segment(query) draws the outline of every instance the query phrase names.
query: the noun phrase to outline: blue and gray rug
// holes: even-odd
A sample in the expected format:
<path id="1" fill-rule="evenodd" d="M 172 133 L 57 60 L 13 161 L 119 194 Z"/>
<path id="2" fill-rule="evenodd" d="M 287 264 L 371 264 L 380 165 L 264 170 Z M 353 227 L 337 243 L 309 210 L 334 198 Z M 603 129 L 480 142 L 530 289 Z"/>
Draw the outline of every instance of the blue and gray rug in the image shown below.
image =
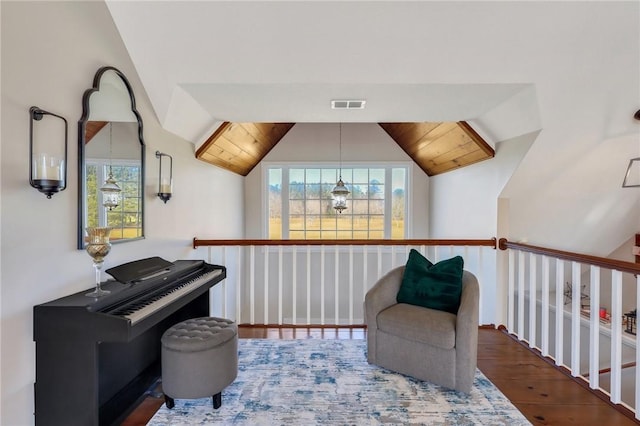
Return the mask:
<path id="1" fill-rule="evenodd" d="M 163 425 L 366 425 L 391 424 L 457 425 L 531 425 L 526 419 L 494 385 L 478 370 L 470 396 L 435 385 L 423 382 L 370 365 L 366 362 L 366 340 L 293 340 L 239 339 L 239 370 L 237 380 L 222 392 L 222 408 L 214 411 L 211 398 L 191 400 L 176 400 L 174 409 L 168 410 L 164 404 L 148 424 L 156 426 Z"/>

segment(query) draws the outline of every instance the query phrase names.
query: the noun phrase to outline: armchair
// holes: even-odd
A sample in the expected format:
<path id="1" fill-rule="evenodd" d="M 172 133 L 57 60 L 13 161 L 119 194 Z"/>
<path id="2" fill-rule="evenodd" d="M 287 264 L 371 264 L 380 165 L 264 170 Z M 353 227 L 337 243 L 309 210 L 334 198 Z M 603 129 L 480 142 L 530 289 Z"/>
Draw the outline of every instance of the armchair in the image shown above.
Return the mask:
<path id="1" fill-rule="evenodd" d="M 367 328 L 367 358 L 369 363 L 397 372 L 463 392 L 469 393 L 474 380 L 477 362 L 477 351 L 479 303 L 479 286 L 476 277 L 468 271 L 463 271 L 460 307 L 456 314 L 403 303 L 397 303 L 396 297 L 402 281 L 405 265 L 392 270 L 378 280 L 365 296 L 364 311 Z"/>

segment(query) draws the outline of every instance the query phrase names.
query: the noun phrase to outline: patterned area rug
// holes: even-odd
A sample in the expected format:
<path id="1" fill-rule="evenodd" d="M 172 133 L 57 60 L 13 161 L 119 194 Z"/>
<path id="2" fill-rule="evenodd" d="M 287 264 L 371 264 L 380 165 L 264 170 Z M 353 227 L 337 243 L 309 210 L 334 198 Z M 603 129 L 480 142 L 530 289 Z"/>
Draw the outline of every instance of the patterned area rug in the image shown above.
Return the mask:
<path id="1" fill-rule="evenodd" d="M 168 425 L 339 425 L 414 424 L 437 425 L 531 425 L 526 419 L 494 385 L 478 369 L 470 396 L 435 385 L 417 380 L 368 364 L 366 360 L 366 340 L 293 340 L 239 339 L 239 370 L 237 380 L 222 392 L 222 407 L 214 411 L 211 398 L 188 400 L 177 399 L 174 408 L 170 411 L 164 404 L 148 424 L 153 426 Z"/>

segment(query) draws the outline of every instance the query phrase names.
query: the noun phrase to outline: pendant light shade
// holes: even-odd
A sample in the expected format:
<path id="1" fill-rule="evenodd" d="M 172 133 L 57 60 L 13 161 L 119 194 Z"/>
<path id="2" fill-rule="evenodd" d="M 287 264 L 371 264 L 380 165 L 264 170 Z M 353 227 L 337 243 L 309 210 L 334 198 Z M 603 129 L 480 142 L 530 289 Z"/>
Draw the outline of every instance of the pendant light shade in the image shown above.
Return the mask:
<path id="1" fill-rule="evenodd" d="M 112 123 L 109 123 L 109 174 L 104 184 L 100 188 L 101 193 L 102 191 L 103 206 L 107 208 L 111 211 L 119 205 L 120 201 L 120 196 L 121 190 L 113 176 L 112 167 Z"/>
<path id="2" fill-rule="evenodd" d="M 333 197 L 333 207 L 338 213 L 342 213 L 347 207 L 346 201 L 348 196 L 350 192 L 346 187 L 342 179 L 341 172 L 341 168 L 342 164 L 341 159 L 341 122 L 339 128 L 339 179 L 334 187 L 331 192 Z"/>
<path id="3" fill-rule="evenodd" d="M 340 177 L 336 185 L 331 192 L 333 196 L 334 209 L 340 213 L 347 208 L 346 201 L 350 191 L 345 187 L 344 183 Z"/>

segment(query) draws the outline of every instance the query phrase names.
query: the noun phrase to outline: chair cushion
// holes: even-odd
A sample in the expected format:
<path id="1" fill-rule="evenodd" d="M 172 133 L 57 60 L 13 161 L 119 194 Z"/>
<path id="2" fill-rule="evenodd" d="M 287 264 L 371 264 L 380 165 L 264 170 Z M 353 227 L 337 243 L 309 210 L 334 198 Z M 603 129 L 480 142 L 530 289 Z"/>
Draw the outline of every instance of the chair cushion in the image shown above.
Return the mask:
<path id="1" fill-rule="evenodd" d="M 462 280 L 464 260 L 460 255 L 434 264 L 413 248 L 408 257 L 399 291 L 396 298 L 397 302 L 410 304 L 448 312 L 456 314 L 459 307 L 462 289 Z"/>
<path id="2" fill-rule="evenodd" d="M 410 340 L 437 347 L 444 349 L 451 349 L 455 347 L 456 336 L 455 335 L 456 315 L 447 312 L 401 303 L 392 306 L 380 312 L 377 317 L 377 325 L 379 330 Z"/>

